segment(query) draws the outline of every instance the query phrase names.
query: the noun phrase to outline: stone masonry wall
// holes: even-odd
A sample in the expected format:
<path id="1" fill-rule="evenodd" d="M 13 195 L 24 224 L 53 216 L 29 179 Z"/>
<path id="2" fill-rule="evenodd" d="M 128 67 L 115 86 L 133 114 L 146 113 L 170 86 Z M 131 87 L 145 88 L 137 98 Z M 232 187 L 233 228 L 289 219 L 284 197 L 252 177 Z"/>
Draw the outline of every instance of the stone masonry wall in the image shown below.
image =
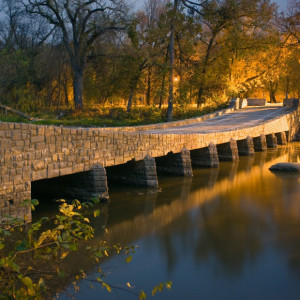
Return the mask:
<path id="1" fill-rule="evenodd" d="M 278 117 L 266 123 L 254 126 L 214 133 L 184 134 L 158 134 L 150 134 L 146 131 L 136 132 L 103 130 L 99 129 L 78 129 L 50 126 L 43 126 L 15 123 L 0 123 L 0 220 L 2 215 L 8 214 L 21 215 L 29 208 L 19 208 L 24 199 L 31 199 L 31 182 L 34 181 L 88 171 L 98 164 L 104 167 L 123 164 L 133 159 L 137 161 L 142 160 L 147 155 L 158 157 L 166 155 L 170 152 L 178 153 L 184 148 L 191 150 L 207 147 L 210 143 L 219 144 L 228 142 L 233 136 L 235 140 L 242 140 L 248 137 L 257 137 L 261 134 L 271 134 L 280 132 L 289 131 L 292 138 L 296 135 L 299 125 L 299 110 L 298 106 L 288 114 Z"/>

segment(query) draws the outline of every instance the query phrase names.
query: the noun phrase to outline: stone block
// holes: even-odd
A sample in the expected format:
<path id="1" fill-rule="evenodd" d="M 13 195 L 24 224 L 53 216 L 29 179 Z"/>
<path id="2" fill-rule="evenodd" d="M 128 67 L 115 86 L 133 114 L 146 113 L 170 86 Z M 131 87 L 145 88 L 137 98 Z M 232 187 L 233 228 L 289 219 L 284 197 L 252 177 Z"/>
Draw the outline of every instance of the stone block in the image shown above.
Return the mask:
<path id="1" fill-rule="evenodd" d="M 217 145 L 218 154 L 220 162 L 221 161 L 237 161 L 239 160 L 239 156 L 237 143 L 236 140 L 232 139 L 229 139 L 231 140 L 227 143 L 225 143 Z"/>
<path id="2" fill-rule="evenodd" d="M 267 145 L 268 148 L 275 149 L 278 147 L 277 140 L 277 136 L 276 138 L 275 134 L 268 134 L 270 135 L 266 135 Z"/>
<path id="3" fill-rule="evenodd" d="M 247 139 L 237 141 L 239 155 L 242 156 L 250 156 L 255 154 L 254 147 L 253 139 L 250 137 L 245 138 Z"/>
<path id="4" fill-rule="evenodd" d="M 266 106 L 267 101 L 265 100 L 267 99 L 258 99 L 254 98 L 250 98 L 248 99 L 247 100 L 248 106 Z"/>
<path id="5" fill-rule="evenodd" d="M 253 138 L 254 150 L 257 151 L 266 151 L 267 149 L 267 143 L 266 136 L 263 134 L 262 133 L 259 137 L 255 137 Z"/>
<path id="6" fill-rule="evenodd" d="M 217 148 L 215 144 L 211 143 L 210 143 L 208 147 L 192 150 L 190 151 L 191 155 L 191 159 L 193 167 L 208 167 L 215 168 L 219 166 L 219 160 Z"/>
<path id="7" fill-rule="evenodd" d="M 132 160 L 125 164 L 112 167 L 107 169 L 108 178 L 114 181 L 140 186 L 152 188 L 157 188 L 158 184 L 156 166 L 155 159 L 149 156 L 151 155 L 146 155 L 143 160 L 136 161 Z"/>
<path id="8" fill-rule="evenodd" d="M 278 145 L 286 145 L 287 143 L 286 133 L 284 132 L 279 132 L 281 133 L 276 133 L 275 136 L 276 136 Z"/>
<path id="9" fill-rule="evenodd" d="M 294 106 L 294 103 L 298 101 L 299 103 L 299 99 L 297 98 L 285 98 L 283 101 L 283 106 L 287 106 L 292 107 Z"/>
<path id="10" fill-rule="evenodd" d="M 289 142 L 291 141 L 290 134 L 290 132 L 289 131 L 285 131 L 286 137 L 286 141 Z"/>
<path id="11" fill-rule="evenodd" d="M 175 154 L 171 152 L 169 153 L 165 156 L 156 158 L 157 170 L 160 173 L 164 173 L 171 174 L 177 176 L 185 176 L 189 177 L 193 176 L 192 165 L 190 153 L 190 151 L 185 148 L 183 149 L 182 149 L 180 153 L 175 153 Z"/>

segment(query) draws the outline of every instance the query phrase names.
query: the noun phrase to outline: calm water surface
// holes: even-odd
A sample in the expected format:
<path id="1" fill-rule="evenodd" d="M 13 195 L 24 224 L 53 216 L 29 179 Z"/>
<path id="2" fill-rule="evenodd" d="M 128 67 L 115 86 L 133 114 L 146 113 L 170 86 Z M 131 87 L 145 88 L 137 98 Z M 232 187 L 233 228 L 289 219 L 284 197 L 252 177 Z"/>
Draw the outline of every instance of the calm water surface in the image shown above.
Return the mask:
<path id="1" fill-rule="evenodd" d="M 267 170 L 274 163 L 288 161 L 299 162 L 300 152 L 300 143 L 293 143 L 287 147 L 256 154 L 254 158 L 242 157 L 239 163 L 221 163 L 220 169 L 195 169 L 193 179 L 170 177 L 159 178 L 160 188 L 158 192 L 131 187 L 110 186 L 111 202 L 105 215 L 94 224 L 98 231 L 97 239 L 105 239 L 110 243 L 119 243 L 127 245 L 136 245 L 140 246 L 129 265 L 124 262 L 124 256 L 112 256 L 101 265 L 107 273 L 106 282 L 116 286 L 125 286 L 128 281 L 135 286 L 134 292 L 145 290 L 150 296 L 152 287 L 161 282 L 173 281 L 172 290 L 155 296 L 155 299 L 225 299 L 271 299 L 300 299 L 300 177 L 296 175 L 276 175 Z M 136 299 L 132 294 L 116 289 L 110 294 L 100 288 L 89 289 L 89 283 L 83 282 L 75 299 Z M 89 264 L 78 255 L 72 263 L 85 269 L 91 278 L 95 277 L 96 267 Z M 102 225 L 107 224 L 108 234 L 103 235 Z M 63 293 L 59 299 L 69 299 Z"/>

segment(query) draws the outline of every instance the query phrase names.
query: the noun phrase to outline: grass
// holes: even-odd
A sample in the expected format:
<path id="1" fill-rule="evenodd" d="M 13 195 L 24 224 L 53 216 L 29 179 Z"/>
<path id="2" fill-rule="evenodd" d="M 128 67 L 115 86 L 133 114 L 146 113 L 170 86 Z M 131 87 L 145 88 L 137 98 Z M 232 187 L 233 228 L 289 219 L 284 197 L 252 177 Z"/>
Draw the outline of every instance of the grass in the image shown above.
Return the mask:
<path id="1" fill-rule="evenodd" d="M 62 111 L 48 111 L 40 112 L 37 114 L 31 114 L 39 120 L 32 122 L 16 115 L 0 116 L 0 120 L 6 122 L 20 122 L 47 125 L 55 125 L 89 127 L 114 127 L 143 125 L 166 122 L 166 108 L 160 109 L 157 107 L 152 106 L 148 107 L 134 107 L 131 112 L 127 113 L 125 107 L 99 107 L 95 106 L 86 108 L 82 111 L 63 111 L 64 115 L 59 119 L 56 118 Z M 206 106 L 199 109 L 193 106 L 180 107 L 178 106 L 174 108 L 173 119 L 175 121 L 201 116 L 226 107 L 226 104 L 222 104 L 217 106 Z"/>

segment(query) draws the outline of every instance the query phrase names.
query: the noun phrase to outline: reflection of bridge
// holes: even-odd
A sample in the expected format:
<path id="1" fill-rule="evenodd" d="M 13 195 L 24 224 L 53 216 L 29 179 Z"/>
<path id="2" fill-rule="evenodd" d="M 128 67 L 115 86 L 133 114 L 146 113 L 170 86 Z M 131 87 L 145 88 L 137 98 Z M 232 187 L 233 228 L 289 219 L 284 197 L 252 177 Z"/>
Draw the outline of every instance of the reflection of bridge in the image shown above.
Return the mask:
<path id="1" fill-rule="evenodd" d="M 178 188 L 181 190 L 178 196 L 173 199 L 171 203 L 163 204 L 159 204 L 151 210 L 146 213 L 141 214 L 114 225 L 108 227 L 108 235 L 105 235 L 105 239 L 111 244 L 118 242 L 125 244 L 130 243 L 139 238 L 164 227 L 178 219 L 193 209 L 202 205 L 207 202 L 231 191 L 234 186 L 235 189 L 244 188 L 251 183 L 251 186 L 258 186 L 261 179 L 261 174 L 267 172 L 269 167 L 279 162 L 288 162 L 288 153 L 275 153 L 271 157 L 267 157 L 266 153 L 262 154 L 254 166 L 254 159 L 249 158 L 248 162 L 249 166 L 239 172 L 238 167 L 239 162 L 234 162 L 227 165 L 223 165 L 218 173 L 217 169 L 205 173 L 209 176 L 207 186 L 193 189 L 191 186 L 192 182 L 191 178 L 186 178 Z M 146 197 L 146 201 L 156 201 L 157 193 L 149 193 Z M 224 170 L 227 174 L 222 178 L 221 174 L 217 174 Z M 173 194 L 166 186 L 165 194 Z M 281 149 L 286 151 L 289 149 Z M 174 189 L 173 184 L 171 189 Z M 273 176 L 270 172 L 270 176 Z"/>
<path id="2" fill-rule="evenodd" d="M 136 241 L 153 233 L 168 227 L 173 223 L 187 217 L 189 212 L 196 208 L 202 209 L 204 205 L 210 205 L 215 212 L 218 201 L 214 201 L 227 194 L 232 192 L 232 196 L 225 205 L 231 210 L 240 205 L 240 201 L 235 201 L 234 194 L 238 194 L 239 191 L 249 189 L 258 188 L 262 186 L 262 173 L 265 177 L 266 172 L 270 166 L 278 162 L 284 162 L 289 160 L 288 148 L 283 148 L 276 151 L 262 153 L 254 158 L 250 157 L 239 162 L 228 163 L 221 164 L 219 169 L 211 169 L 201 170 L 201 175 L 199 174 L 194 179 L 190 178 L 181 179 L 177 178 L 173 181 L 168 180 L 168 184 L 163 184 L 163 190 L 159 193 L 153 189 L 141 196 L 141 204 L 135 209 L 135 198 L 124 194 L 122 198 L 114 195 L 119 200 L 110 204 L 107 218 L 93 220 L 93 227 L 98 229 L 96 238 L 88 245 L 96 245 L 99 241 L 104 239 L 110 245 L 118 243 L 122 245 L 130 245 L 136 243 Z M 84 269 L 87 274 L 91 272 L 95 267 L 81 252 L 72 254 L 68 259 L 66 264 L 68 268 Z M 121 203 L 127 201 L 129 208 L 127 214 L 122 214 Z M 108 233 L 103 234 L 98 231 L 103 225 L 107 225 Z M 199 185 L 197 181 L 202 174 L 208 181 Z M 236 228 L 236 234 L 244 235 L 240 228 Z M 167 198 L 171 200 L 164 203 L 158 200 Z M 267 177 L 271 177 L 275 176 L 271 172 L 267 172 Z M 76 265 L 72 264 L 71 261 L 77 261 Z M 254 212 L 250 210 L 249 215 Z M 293 204 L 297 202 L 295 198 Z M 282 204 L 278 202 L 278 207 Z M 210 215 L 211 211 L 206 213 Z M 261 203 L 258 206 L 265 204 Z"/>
<path id="3" fill-rule="evenodd" d="M 23 215 L 24 211 L 19 212 L 17 208 L 22 201 L 31 197 L 31 191 L 57 192 L 62 196 L 67 196 L 85 199 L 93 195 L 107 197 L 107 189 L 106 170 L 109 177 L 126 182 L 145 186 L 158 187 L 157 172 L 162 172 L 188 176 L 192 176 L 192 165 L 196 166 L 217 167 L 220 160 L 238 160 L 239 155 L 252 155 L 255 151 L 261 151 L 286 143 L 287 139 L 293 138 L 297 132 L 299 124 L 299 107 L 288 108 L 273 106 L 240 109 L 237 100 L 231 108 L 205 117 L 170 123 L 129 128 L 107 129 L 98 129 L 68 128 L 49 126 L 40 126 L 25 124 L 0 123 L 0 214 Z"/>

